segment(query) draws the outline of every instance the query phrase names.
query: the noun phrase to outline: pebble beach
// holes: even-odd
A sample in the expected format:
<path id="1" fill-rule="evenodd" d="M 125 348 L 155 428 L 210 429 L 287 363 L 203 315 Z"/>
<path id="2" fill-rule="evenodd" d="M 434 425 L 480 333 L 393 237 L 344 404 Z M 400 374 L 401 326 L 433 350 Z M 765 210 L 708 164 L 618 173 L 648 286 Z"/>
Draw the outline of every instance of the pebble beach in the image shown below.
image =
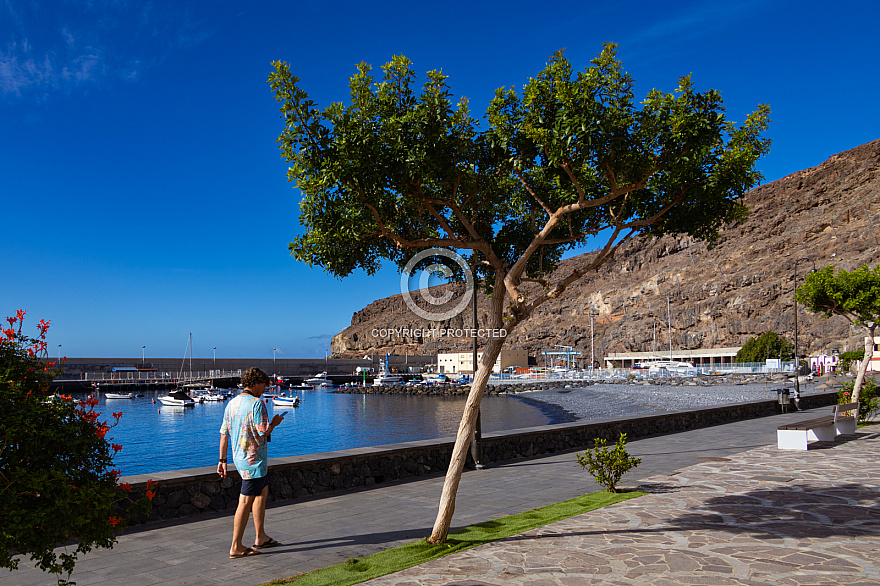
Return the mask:
<path id="1" fill-rule="evenodd" d="M 729 404 L 777 400 L 777 389 L 785 388 L 794 396 L 793 382 L 765 380 L 761 382 L 732 382 L 692 384 L 623 384 L 619 383 L 611 384 L 596 383 L 581 387 L 575 382 L 566 384 L 566 388 L 555 388 L 544 390 L 524 391 L 516 394 L 517 398 L 540 407 L 556 423 L 643 415 L 664 411 L 675 411 Z M 801 395 L 821 394 L 833 390 L 827 380 L 817 379 L 801 384 Z"/>

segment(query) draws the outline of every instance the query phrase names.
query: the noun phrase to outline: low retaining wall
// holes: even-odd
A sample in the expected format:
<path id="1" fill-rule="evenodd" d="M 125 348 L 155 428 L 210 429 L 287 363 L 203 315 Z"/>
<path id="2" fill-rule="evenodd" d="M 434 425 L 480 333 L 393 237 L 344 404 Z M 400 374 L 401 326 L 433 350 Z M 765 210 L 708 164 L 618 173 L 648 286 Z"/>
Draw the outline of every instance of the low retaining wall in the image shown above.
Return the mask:
<path id="1" fill-rule="evenodd" d="M 453 438 L 447 438 L 361 448 L 318 454 L 270 459 L 270 502 L 307 497 L 321 493 L 367 487 L 381 483 L 446 472 L 454 444 Z M 615 441 L 620 433 L 626 433 L 629 439 L 681 431 L 777 414 L 780 410 L 777 401 L 763 401 L 623 418 L 567 423 L 484 434 L 482 444 L 483 460 L 488 464 L 563 451 L 588 448 L 597 437 Z M 136 492 L 145 491 L 147 479 L 155 480 L 153 510 L 149 517 L 132 519 L 133 523 L 190 516 L 233 509 L 237 506 L 241 480 L 233 467 L 226 479 L 219 479 L 215 466 L 121 478 L 120 482 L 130 483 Z M 801 397 L 801 407 L 807 409 L 837 404 L 836 392 Z M 776 440 L 768 437 L 768 444 Z"/>

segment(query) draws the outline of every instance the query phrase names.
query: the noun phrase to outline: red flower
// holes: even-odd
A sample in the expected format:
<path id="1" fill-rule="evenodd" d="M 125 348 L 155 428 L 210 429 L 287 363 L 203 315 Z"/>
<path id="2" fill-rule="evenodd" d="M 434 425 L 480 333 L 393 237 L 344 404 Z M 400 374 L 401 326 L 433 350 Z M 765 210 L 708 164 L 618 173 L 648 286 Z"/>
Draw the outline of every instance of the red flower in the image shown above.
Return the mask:
<path id="1" fill-rule="evenodd" d="M 109 471 L 109 474 L 115 477 L 119 477 L 122 471 L 114 469 Z"/>
<path id="2" fill-rule="evenodd" d="M 118 452 L 124 447 L 118 444 L 111 444 L 111 446 L 114 451 L 114 453 Z"/>
<path id="3" fill-rule="evenodd" d="M 127 483 L 120 483 L 119 486 L 123 491 L 127 491 L 131 490 L 132 487 L 131 484 Z"/>
<path id="4" fill-rule="evenodd" d="M 113 516 L 109 516 L 109 523 L 114 527 L 115 527 L 120 523 L 122 519 L 118 517 Z"/>
<path id="5" fill-rule="evenodd" d="M 155 494 L 153 491 L 149 490 L 147 490 L 146 493 L 146 497 L 150 500 L 152 500 L 154 498 Z"/>
<path id="6" fill-rule="evenodd" d="M 112 415 L 117 421 L 122 417 L 123 413 L 121 412 L 114 412 L 116 413 L 112 413 Z"/>

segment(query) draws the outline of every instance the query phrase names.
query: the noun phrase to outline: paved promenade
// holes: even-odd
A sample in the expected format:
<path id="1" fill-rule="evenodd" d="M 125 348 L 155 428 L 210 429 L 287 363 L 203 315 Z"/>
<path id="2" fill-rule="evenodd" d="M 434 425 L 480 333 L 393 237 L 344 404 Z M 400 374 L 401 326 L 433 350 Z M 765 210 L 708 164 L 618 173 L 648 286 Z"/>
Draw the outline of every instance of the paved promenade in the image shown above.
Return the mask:
<path id="1" fill-rule="evenodd" d="M 632 441 L 628 451 L 643 458 L 642 464 L 624 477 L 624 485 L 646 487 L 652 494 L 375 580 L 372 585 L 591 584 L 880 584 L 880 430 L 860 431 L 858 438 L 807 452 L 779 452 L 775 447 L 775 426 L 830 411 L 824 408 Z M 437 477 L 272 506 L 267 512 L 267 532 L 283 544 L 252 558 L 233 560 L 227 558 L 232 521 L 229 515 L 129 529 L 112 550 L 99 550 L 81 559 L 72 577 L 79 586 L 90 584 L 259 584 L 369 554 L 426 536 L 433 522 L 443 478 Z M 598 489 L 570 452 L 467 472 L 461 481 L 453 528 L 457 528 L 556 502 Z M 0 584 L 49 584 L 53 582 L 24 559 L 18 572 L 0 572 Z M 246 533 L 246 543 L 253 540 L 252 525 Z"/>

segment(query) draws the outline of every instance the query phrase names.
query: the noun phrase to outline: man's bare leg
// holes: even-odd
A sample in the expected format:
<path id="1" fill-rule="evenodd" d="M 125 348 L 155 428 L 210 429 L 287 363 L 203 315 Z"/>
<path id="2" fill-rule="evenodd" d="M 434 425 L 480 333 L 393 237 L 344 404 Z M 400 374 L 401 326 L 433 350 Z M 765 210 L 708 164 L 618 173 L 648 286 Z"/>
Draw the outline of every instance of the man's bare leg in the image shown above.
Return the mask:
<path id="1" fill-rule="evenodd" d="M 254 503 L 259 497 L 243 495 L 239 495 L 239 501 L 234 518 L 234 523 L 233 538 L 230 551 L 230 555 L 240 555 L 246 552 L 249 547 L 244 546 L 242 542 L 244 531 Z M 265 501 L 263 507 L 265 510 Z"/>
<path id="2" fill-rule="evenodd" d="M 260 496 L 256 497 L 253 503 L 253 512 L 255 529 L 256 535 L 254 545 L 262 545 L 269 541 L 270 537 L 266 534 L 264 529 L 265 513 L 268 495 L 268 486 L 265 486 Z"/>

